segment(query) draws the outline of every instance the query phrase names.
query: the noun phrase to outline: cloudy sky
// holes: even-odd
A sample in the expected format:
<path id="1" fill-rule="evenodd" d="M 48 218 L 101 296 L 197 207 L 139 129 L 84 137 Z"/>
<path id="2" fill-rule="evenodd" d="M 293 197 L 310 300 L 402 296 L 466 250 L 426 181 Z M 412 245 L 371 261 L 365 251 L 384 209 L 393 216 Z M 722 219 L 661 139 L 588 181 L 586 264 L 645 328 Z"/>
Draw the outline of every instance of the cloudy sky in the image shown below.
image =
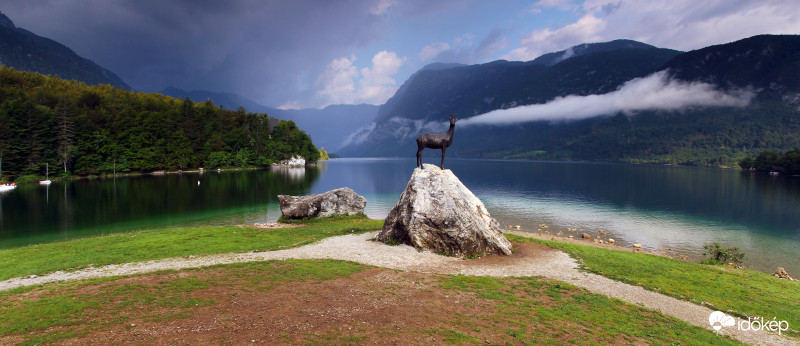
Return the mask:
<path id="1" fill-rule="evenodd" d="M 482 63 L 498 59 L 527 61 L 544 53 L 561 50 L 577 44 L 627 38 L 666 48 L 691 50 L 761 34 L 800 34 L 800 1 L 792 0 L 591 0 L 579 1 L 557 0 L 524 1 L 508 0 L 477 1 L 463 0 L 322 0 L 318 1 L 258 0 L 215 1 L 185 0 L 0 0 L 0 10 L 20 27 L 65 44 L 78 53 L 111 70 L 139 91 L 156 91 L 172 85 L 181 89 L 236 93 L 271 107 L 294 108 L 321 107 L 331 104 L 383 104 L 413 72 L 432 62 Z"/>

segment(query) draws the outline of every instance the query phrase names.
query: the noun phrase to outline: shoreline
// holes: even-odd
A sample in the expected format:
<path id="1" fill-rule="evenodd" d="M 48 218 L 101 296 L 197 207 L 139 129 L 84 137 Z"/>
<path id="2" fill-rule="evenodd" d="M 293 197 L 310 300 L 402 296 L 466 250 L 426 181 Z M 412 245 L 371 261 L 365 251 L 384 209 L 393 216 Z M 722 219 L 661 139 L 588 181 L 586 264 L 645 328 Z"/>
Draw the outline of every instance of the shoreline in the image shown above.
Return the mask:
<path id="1" fill-rule="evenodd" d="M 300 168 L 316 166 L 316 163 L 300 166 L 288 166 L 277 164 L 273 164 L 269 166 L 261 167 L 248 167 L 226 168 L 204 169 L 197 168 L 182 170 L 158 170 L 150 172 L 136 172 L 114 173 L 91 174 L 83 176 L 79 175 L 62 178 L 56 177 L 49 179 L 54 182 L 59 181 L 92 180 L 97 179 L 105 179 L 121 177 L 156 176 L 179 174 L 200 174 L 233 171 L 262 170 L 268 170 L 278 168 Z M 37 177 L 37 181 L 15 182 L 18 185 L 39 184 L 38 178 L 45 178 L 43 177 Z"/>

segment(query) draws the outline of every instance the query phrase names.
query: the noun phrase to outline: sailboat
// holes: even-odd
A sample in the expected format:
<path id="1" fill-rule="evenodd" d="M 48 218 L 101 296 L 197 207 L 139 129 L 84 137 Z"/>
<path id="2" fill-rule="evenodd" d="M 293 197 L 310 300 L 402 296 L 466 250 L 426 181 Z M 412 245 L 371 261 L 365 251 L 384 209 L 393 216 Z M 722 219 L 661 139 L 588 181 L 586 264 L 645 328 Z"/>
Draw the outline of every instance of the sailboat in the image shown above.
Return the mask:
<path id="1" fill-rule="evenodd" d="M 16 186 L 13 182 L 9 184 L 0 184 L 0 192 L 4 192 L 12 190 L 16 188 Z M 0 151 L 0 178 L 2 175 L 2 151 Z"/>
<path id="2" fill-rule="evenodd" d="M 49 163 L 46 163 L 46 180 L 39 181 L 40 184 L 45 185 L 50 185 L 51 183 L 51 181 L 49 179 Z"/>

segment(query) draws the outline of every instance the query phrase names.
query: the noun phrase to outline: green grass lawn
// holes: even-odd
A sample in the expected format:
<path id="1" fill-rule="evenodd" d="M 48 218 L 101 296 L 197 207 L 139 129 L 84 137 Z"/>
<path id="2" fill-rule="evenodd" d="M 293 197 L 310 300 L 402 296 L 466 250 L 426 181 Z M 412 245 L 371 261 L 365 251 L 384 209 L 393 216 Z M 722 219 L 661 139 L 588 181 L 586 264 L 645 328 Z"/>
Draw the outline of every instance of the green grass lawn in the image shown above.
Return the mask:
<path id="1" fill-rule="evenodd" d="M 237 252 L 275 250 L 301 246 L 332 236 L 379 230 L 383 224 L 383 220 L 372 220 L 361 214 L 359 216 L 304 220 L 298 222 L 306 225 L 302 227 L 279 229 L 254 229 L 231 226 L 219 227 L 192 227 L 155 229 L 101 236 L 0 250 L 0 280 L 31 275 L 40 275 L 60 270 L 77 270 L 91 265 L 96 266 L 195 255 Z"/>
<path id="2" fill-rule="evenodd" d="M 766 320 L 785 320 L 794 331 L 788 334 L 795 336 L 800 335 L 795 331 L 800 330 L 800 282 L 783 280 L 758 271 L 702 264 L 653 255 L 616 250 L 612 250 L 570 243 L 527 238 L 511 235 L 506 235 L 512 242 L 535 242 L 563 250 L 575 258 L 580 260 L 585 270 L 616 280 L 643 287 L 649 290 L 699 304 L 708 305 L 711 309 L 718 310 L 743 317 L 762 317 Z"/>
<path id="3" fill-rule="evenodd" d="M 284 302 L 300 310 L 309 299 L 319 299 L 317 289 L 331 293 L 326 287 L 358 289 L 361 301 L 381 301 L 387 304 L 355 306 L 338 304 L 334 298 L 328 311 L 370 310 L 379 315 L 401 310 L 410 312 L 393 317 L 390 323 L 373 323 L 344 320 L 332 325 L 324 320 L 303 320 L 304 332 L 287 341 L 302 343 L 344 344 L 379 343 L 396 338 L 427 338 L 451 344 L 497 343 L 574 344 L 739 344 L 734 340 L 639 306 L 590 292 L 565 283 L 538 278 L 500 278 L 422 274 L 406 274 L 344 261 L 328 260 L 289 260 L 233 264 L 132 276 L 50 284 L 0 293 L 0 337 L 13 338 L 7 341 L 36 344 L 66 341 L 82 343 L 88 341 L 68 340 L 113 330 L 121 339 L 137 328 L 148 329 L 158 325 L 191 325 L 193 319 L 211 316 L 230 329 L 242 322 L 232 322 L 228 302 L 246 300 L 256 305 L 280 287 L 291 285 L 292 296 L 284 298 Z M 396 282 L 374 279 L 388 277 L 416 281 L 400 290 Z M 291 332 L 290 322 L 271 327 L 282 331 Z M 430 308 L 442 304 L 449 307 L 446 313 Z M 453 312 L 452 308 L 465 309 L 471 313 Z M 373 269 L 359 278 L 352 276 Z M 266 339 L 267 343 L 283 341 Z"/>
<path id="4" fill-rule="evenodd" d="M 192 255 L 281 249 L 301 246 L 332 236 L 377 230 L 382 228 L 383 220 L 371 220 L 363 216 L 327 219 L 303 220 L 303 227 L 268 230 L 233 227 L 202 227 L 158 229 L 110 235 L 0 250 L 0 279 L 36 274 L 40 275 L 59 270 L 73 270 L 87 267 Z M 687 262 L 664 257 L 554 241 L 540 240 L 507 235 L 512 242 L 535 242 L 563 250 L 580 260 L 585 270 L 614 279 L 742 317 L 748 316 L 789 321 L 789 327 L 796 331 L 800 325 L 800 283 L 781 280 L 761 272 Z M 556 284 L 533 278 L 501 279 L 461 277 L 447 277 L 442 284 L 444 288 L 472 292 L 501 304 L 511 314 L 496 314 L 496 319 L 519 327 L 507 328 L 508 342 L 527 342 L 539 338 L 559 340 L 560 336 L 544 335 L 530 324 L 533 319 L 536 324 L 549 323 L 535 316 L 561 314 L 567 318 L 609 329 L 606 319 L 618 318 L 627 325 L 636 325 L 626 316 L 637 313 L 622 302 L 591 294 L 565 284 Z M 12 312 L 13 319 L 0 321 L 0 333 L 18 333 L 26 323 L 14 321 L 30 314 L 36 318 L 32 310 L 42 311 L 47 315 L 59 316 L 66 315 L 81 317 L 82 312 L 97 308 L 96 303 L 61 294 L 10 306 L 0 305 L 0 309 L 23 309 L 0 311 L 0 317 Z M 658 323 L 666 323 L 666 329 L 651 329 L 652 335 L 642 335 L 633 329 L 613 332 L 633 338 L 614 339 L 615 333 L 602 340 L 634 342 L 640 338 L 657 343 L 667 342 L 689 332 L 658 314 Z M 549 295 L 564 289 L 569 292 L 569 303 L 558 302 L 558 311 L 540 307 L 530 301 L 531 295 L 520 295 L 533 287 Z M 455 342 L 471 342 L 469 330 L 442 328 L 420 332 L 432 333 Z M 28 287 L 1 293 L 1 299 L 38 289 Z M 592 311 L 614 310 L 612 306 L 622 305 L 614 315 L 596 314 Z M 282 273 L 265 279 L 272 282 L 292 273 Z M 464 323 L 480 325 L 479 321 L 464 317 Z M 98 279 L 83 282 L 90 285 L 112 279 Z M 72 317 L 62 317 L 58 323 L 70 323 Z M 789 335 L 798 336 L 798 332 L 790 331 Z M 518 320 L 526 315 L 529 320 Z M 314 272 L 320 268 L 305 269 Z M 61 307 L 51 310 L 51 305 Z M 201 305 L 207 302 L 193 302 Z"/>

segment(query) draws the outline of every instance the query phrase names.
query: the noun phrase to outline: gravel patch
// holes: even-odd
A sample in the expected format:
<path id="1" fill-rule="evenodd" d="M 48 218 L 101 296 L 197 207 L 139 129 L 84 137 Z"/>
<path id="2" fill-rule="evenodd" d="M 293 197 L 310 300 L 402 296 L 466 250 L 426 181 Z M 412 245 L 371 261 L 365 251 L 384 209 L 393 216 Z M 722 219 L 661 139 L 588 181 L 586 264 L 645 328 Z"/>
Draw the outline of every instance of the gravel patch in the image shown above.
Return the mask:
<path id="1" fill-rule="evenodd" d="M 514 276 L 538 276 L 563 281 L 590 291 L 644 306 L 707 329 L 711 329 L 708 319 L 713 310 L 707 308 L 603 277 L 599 275 L 579 271 L 577 262 L 564 252 L 538 245 L 527 245 L 510 256 L 489 256 L 474 260 L 467 260 L 437 255 L 431 252 L 419 251 L 406 245 L 390 246 L 371 240 L 378 232 L 327 238 L 320 242 L 297 248 L 274 251 L 239 253 L 177 258 L 105 266 L 69 272 L 60 271 L 45 275 L 14 278 L 0 282 L 0 291 L 25 286 L 42 284 L 51 282 L 148 273 L 161 270 L 175 270 L 230 263 L 293 259 L 334 259 L 352 261 L 368 265 L 399 270 L 441 274 L 454 274 L 501 277 Z M 729 335 L 748 344 L 783 345 L 798 343 L 778 335 L 764 332 L 740 331 L 736 328 L 727 327 L 718 332 Z"/>

